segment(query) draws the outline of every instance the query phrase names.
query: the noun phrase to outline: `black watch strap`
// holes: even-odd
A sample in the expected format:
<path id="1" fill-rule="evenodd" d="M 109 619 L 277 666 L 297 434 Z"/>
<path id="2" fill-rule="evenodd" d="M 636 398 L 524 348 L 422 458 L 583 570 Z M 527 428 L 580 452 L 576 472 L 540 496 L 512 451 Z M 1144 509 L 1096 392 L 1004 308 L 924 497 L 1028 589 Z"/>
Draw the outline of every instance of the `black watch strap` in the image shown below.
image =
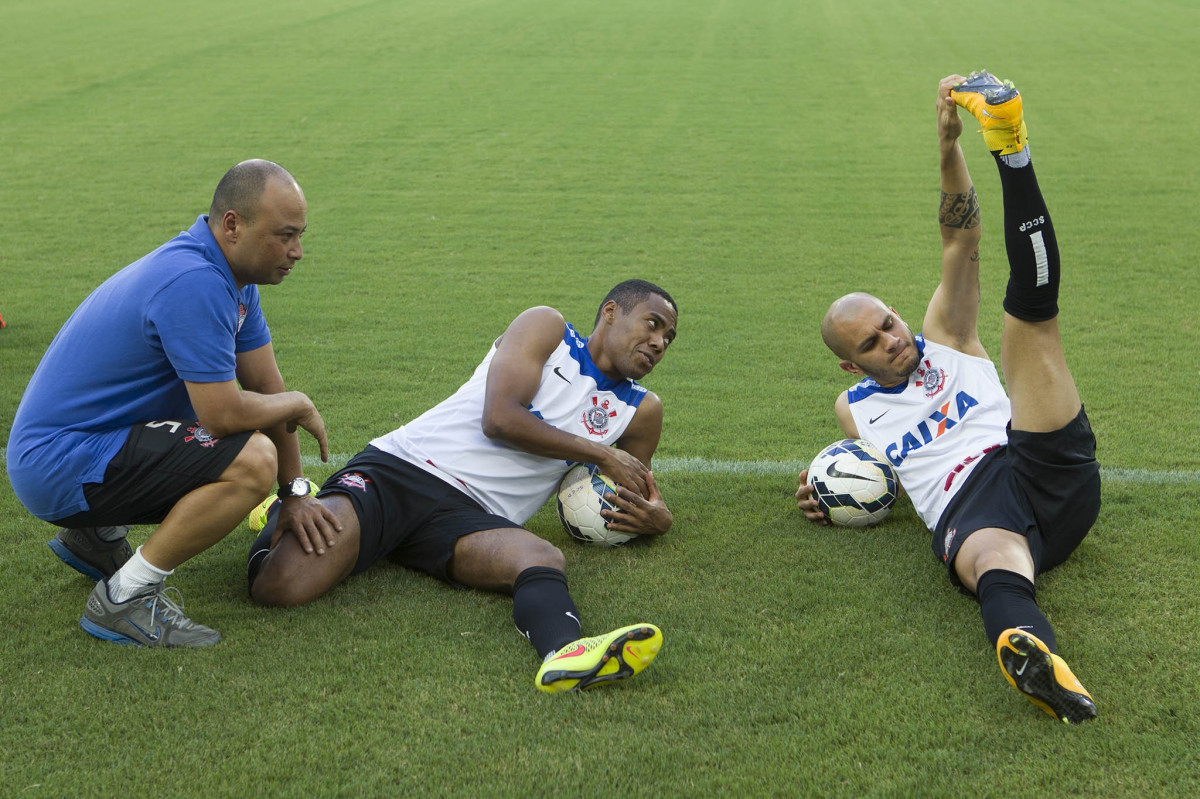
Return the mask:
<path id="1" fill-rule="evenodd" d="M 310 492 L 311 484 L 306 478 L 298 477 L 280 486 L 277 496 L 281 499 L 307 496 Z"/>

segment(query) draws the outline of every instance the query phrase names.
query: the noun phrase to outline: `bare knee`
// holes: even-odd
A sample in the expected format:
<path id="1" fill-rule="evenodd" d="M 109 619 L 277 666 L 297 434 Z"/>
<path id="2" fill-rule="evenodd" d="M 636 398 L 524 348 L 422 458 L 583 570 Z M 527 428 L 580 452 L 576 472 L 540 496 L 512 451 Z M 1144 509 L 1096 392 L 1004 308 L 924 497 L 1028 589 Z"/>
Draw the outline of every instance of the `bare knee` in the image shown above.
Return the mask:
<path id="1" fill-rule="evenodd" d="M 974 533 L 964 542 L 955 560 L 954 566 L 956 573 L 965 586 L 974 593 L 979 578 L 988 571 L 999 569 L 1021 574 L 1032 581 L 1035 576 L 1033 560 L 1026 538 L 1014 532 L 995 528 L 989 528 Z"/>
<path id="2" fill-rule="evenodd" d="M 516 575 L 528 568 L 537 567 L 543 567 L 552 568 L 565 573 L 566 567 L 566 558 L 560 549 L 547 541 L 539 538 L 536 543 L 530 545 L 525 556 L 527 559 L 517 564 L 517 573 L 512 576 L 515 582 Z"/>
<path id="3" fill-rule="evenodd" d="M 278 468 L 278 456 L 274 443 L 265 435 L 257 432 L 252 435 L 236 458 L 221 475 L 222 480 L 253 488 L 261 497 L 269 493 L 274 484 Z"/>
<path id="4" fill-rule="evenodd" d="M 275 607 L 289 607 L 307 604 L 322 595 L 327 588 L 318 589 L 305 579 L 295 557 L 288 557 L 286 553 L 281 554 L 277 548 L 267 556 L 250 586 L 251 597 L 259 604 Z"/>
<path id="5" fill-rule="evenodd" d="M 987 551 L 976 559 L 972 571 L 972 579 L 971 584 L 972 588 L 985 573 L 994 570 L 1002 570 L 1024 575 L 1029 579 L 1033 577 L 1032 562 L 1026 559 L 1013 557 L 1010 553 L 997 551 Z"/>
<path id="6" fill-rule="evenodd" d="M 349 542 L 342 540 L 337 543 L 346 545 L 340 550 L 335 546 L 322 555 L 305 553 L 296 541 L 285 534 L 278 544 L 265 558 L 250 586 L 251 597 L 259 604 L 276 607 L 289 607 L 307 604 L 319 598 L 345 579 L 353 569 L 357 550 L 350 552 Z"/>
<path id="7" fill-rule="evenodd" d="M 521 528 L 505 528 L 474 533 L 459 539 L 448 569 L 451 578 L 469 587 L 497 591 L 511 591 L 518 575 L 530 567 L 545 567 L 565 572 L 566 566 L 565 556 L 556 546 Z"/>

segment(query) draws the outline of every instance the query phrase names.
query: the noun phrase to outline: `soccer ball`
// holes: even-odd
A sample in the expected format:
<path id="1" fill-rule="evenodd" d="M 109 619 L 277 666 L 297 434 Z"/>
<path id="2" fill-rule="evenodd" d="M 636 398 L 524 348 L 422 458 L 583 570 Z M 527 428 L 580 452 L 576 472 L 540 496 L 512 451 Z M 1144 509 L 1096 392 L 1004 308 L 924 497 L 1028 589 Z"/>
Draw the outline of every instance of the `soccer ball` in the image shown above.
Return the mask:
<path id="1" fill-rule="evenodd" d="M 615 484 L 594 465 L 578 464 L 569 469 L 560 483 L 557 496 L 558 515 L 567 534 L 576 541 L 604 546 L 617 546 L 631 539 L 634 535 L 606 529 L 604 519 L 600 514 L 600 510 L 615 508 L 607 498 L 616 494 Z"/>
<path id="2" fill-rule="evenodd" d="M 894 468 L 873 445 L 863 439 L 845 439 L 829 445 L 818 454 L 809 467 L 807 481 L 815 489 L 813 495 L 822 510 L 834 525 L 850 527 L 863 527 L 879 523 L 889 514 L 897 499 L 899 486 Z"/>

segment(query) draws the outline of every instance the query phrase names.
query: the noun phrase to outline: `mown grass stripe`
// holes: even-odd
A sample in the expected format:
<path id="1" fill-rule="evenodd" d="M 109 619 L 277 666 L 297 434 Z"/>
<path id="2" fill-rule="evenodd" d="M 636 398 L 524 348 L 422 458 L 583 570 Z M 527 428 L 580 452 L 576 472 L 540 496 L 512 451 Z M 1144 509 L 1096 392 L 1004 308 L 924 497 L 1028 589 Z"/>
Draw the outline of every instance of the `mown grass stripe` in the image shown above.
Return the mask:
<path id="1" fill-rule="evenodd" d="M 807 466 L 807 462 L 758 460 L 746 461 L 721 460 L 695 457 L 657 458 L 654 463 L 654 471 L 658 473 L 677 472 L 695 474 L 778 475 L 796 475 Z M 1200 484 L 1200 471 L 1131 469 L 1112 467 L 1102 467 L 1101 474 L 1104 481 L 1137 484 Z M 331 454 L 329 463 L 323 465 L 317 456 L 304 456 L 302 460 L 305 467 L 329 466 L 336 469 L 343 467 L 351 456 L 346 454 Z"/>

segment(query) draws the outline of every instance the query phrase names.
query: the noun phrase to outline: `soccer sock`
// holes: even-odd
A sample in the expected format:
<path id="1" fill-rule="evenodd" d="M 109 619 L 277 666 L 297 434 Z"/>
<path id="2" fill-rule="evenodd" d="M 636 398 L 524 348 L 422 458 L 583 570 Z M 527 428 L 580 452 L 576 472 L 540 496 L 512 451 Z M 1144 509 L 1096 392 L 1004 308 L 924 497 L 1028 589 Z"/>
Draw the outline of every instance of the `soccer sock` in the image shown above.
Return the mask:
<path id="1" fill-rule="evenodd" d="M 543 659 L 561 647 L 579 638 L 581 634 L 581 624 L 578 611 L 569 593 L 565 575 L 557 569 L 539 566 L 525 569 L 516 578 L 513 589 L 513 618 L 519 632 L 527 638 Z"/>
<path id="2" fill-rule="evenodd" d="M 113 602 L 120 603 L 127 601 L 133 597 L 146 592 L 147 588 L 152 588 L 162 584 L 166 577 L 173 573 L 173 570 L 165 571 L 150 564 L 142 555 L 142 548 L 140 545 L 134 554 L 119 571 L 110 578 L 107 583 L 109 597 Z"/>
<path id="3" fill-rule="evenodd" d="M 1056 641 L 1053 629 L 1036 604 L 1034 584 L 1024 576 L 1007 570 L 994 569 L 986 572 L 979 578 L 976 589 L 986 633 L 990 642 L 995 645 L 1004 631 L 1010 628 L 1017 628 L 1030 632 L 1042 641 L 1052 652 L 1056 652 Z"/>
<path id="4" fill-rule="evenodd" d="M 1027 147 L 1018 153 L 1007 156 L 996 156 L 1003 192 L 1003 210 L 1006 247 L 1010 268 L 1010 277 L 1003 305 L 1006 312 L 1019 319 L 1034 322 L 1049 320 L 1057 316 L 1060 267 L 1060 259 L 1054 228 L 1039 187 Z"/>

